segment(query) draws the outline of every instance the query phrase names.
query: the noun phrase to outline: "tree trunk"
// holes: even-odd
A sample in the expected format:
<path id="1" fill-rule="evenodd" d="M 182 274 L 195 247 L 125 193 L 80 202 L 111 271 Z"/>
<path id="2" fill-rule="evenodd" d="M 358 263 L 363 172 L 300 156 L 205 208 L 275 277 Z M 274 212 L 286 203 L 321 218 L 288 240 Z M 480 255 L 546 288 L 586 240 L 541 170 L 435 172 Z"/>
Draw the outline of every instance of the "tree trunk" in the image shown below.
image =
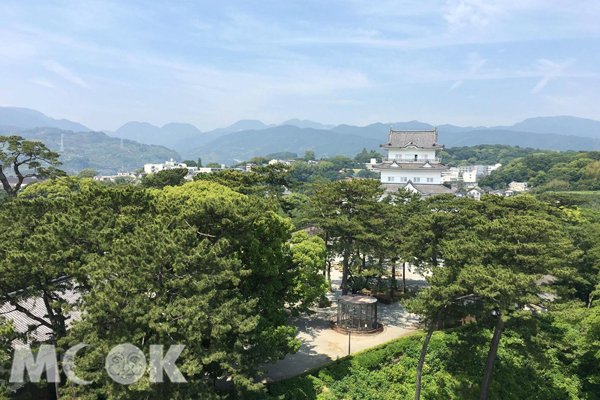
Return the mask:
<path id="1" fill-rule="evenodd" d="M 422 371 L 427 350 L 430 339 L 435 328 L 435 321 L 432 321 L 426 336 L 423 344 L 417 369 L 416 381 L 415 394 L 415 400 L 420 400 L 421 385 L 421 381 Z"/>
<path id="2" fill-rule="evenodd" d="M 328 234 L 325 230 L 325 236 L 324 234 L 326 252 L 325 263 L 323 273 L 327 278 L 329 280 L 330 280 L 330 276 L 327 276 L 329 274 L 328 268 L 330 268 L 330 263 L 328 260 L 329 256 L 328 249 Z"/>
<path id="3" fill-rule="evenodd" d="M 13 189 L 9 183 L 7 178 L 2 169 L 2 166 L 0 166 L 0 181 L 4 190 L 8 195 L 12 197 L 16 196 L 16 192 Z"/>
<path id="4" fill-rule="evenodd" d="M 390 293 L 390 297 L 393 302 L 394 296 L 394 291 L 395 291 L 397 287 L 396 276 L 396 259 L 394 258 L 393 257 L 392 262 L 391 278 Z"/>
<path id="5" fill-rule="evenodd" d="M 489 400 L 489 392 L 494 364 L 499 344 L 504 326 L 504 322 L 499 314 L 497 323 L 494 332 L 491 344 L 485 366 L 484 375 L 482 382 L 480 394 L 480 400 Z"/>
<path id="6" fill-rule="evenodd" d="M 366 254 L 363 254 L 362 259 L 362 270 L 364 271 L 366 267 Z"/>
<path id="7" fill-rule="evenodd" d="M 347 295 L 348 293 L 348 289 L 347 285 L 349 269 L 349 252 L 345 250 L 344 249 L 343 257 L 343 261 L 342 282 L 342 295 Z"/>
<path id="8" fill-rule="evenodd" d="M 403 279 L 403 293 L 406 293 L 406 263 L 407 262 L 403 261 L 403 271 L 402 275 Z"/>

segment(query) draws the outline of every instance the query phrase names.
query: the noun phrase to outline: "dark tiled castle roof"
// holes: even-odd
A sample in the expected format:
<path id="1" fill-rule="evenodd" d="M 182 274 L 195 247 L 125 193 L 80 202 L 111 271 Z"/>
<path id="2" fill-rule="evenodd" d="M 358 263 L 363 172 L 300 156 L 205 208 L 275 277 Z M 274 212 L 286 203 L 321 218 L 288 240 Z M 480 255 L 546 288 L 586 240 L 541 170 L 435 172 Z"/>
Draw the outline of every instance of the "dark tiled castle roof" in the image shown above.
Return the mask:
<path id="1" fill-rule="evenodd" d="M 437 130 L 425 131 L 395 131 L 390 128 L 388 143 L 381 145 L 380 147 L 385 149 L 394 148 L 405 148 L 409 146 L 413 146 L 424 149 L 441 149 L 445 147 L 437 143 L 438 133 L 437 135 Z"/>

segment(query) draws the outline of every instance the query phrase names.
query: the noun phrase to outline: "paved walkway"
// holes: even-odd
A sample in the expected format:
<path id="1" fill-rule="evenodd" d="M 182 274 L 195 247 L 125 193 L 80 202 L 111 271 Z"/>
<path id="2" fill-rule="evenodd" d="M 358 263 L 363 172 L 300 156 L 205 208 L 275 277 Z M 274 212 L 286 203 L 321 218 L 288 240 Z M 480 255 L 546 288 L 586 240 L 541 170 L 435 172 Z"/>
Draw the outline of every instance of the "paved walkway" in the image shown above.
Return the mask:
<path id="1" fill-rule="evenodd" d="M 278 380 L 293 376 L 348 354 L 348 336 L 336 332 L 330 328 L 330 321 L 337 317 L 337 300 L 340 296 L 341 273 L 332 267 L 332 286 L 336 291 L 327 295 L 332 302 L 332 307 L 324 309 L 315 309 L 315 313 L 311 315 L 293 318 L 291 322 L 298 327 L 298 338 L 303 343 L 297 354 L 290 355 L 275 364 L 266 366 L 267 372 L 265 377 L 267 381 Z M 351 353 L 363 350 L 398 337 L 415 330 L 417 321 L 416 317 L 405 310 L 399 302 L 391 305 L 378 304 L 378 315 L 385 328 L 383 332 L 373 335 L 351 335 Z M 423 286 L 426 282 L 419 276 L 407 271 L 407 284 Z"/>

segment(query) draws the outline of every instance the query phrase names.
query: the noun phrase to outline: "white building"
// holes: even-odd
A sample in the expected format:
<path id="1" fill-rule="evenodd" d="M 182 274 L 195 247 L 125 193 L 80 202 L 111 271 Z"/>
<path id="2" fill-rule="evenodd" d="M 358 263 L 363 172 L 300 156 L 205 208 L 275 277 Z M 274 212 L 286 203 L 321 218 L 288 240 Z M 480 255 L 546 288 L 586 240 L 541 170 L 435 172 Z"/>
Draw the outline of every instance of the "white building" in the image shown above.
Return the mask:
<path id="1" fill-rule="evenodd" d="M 443 183 L 450 182 L 454 182 L 458 181 L 459 175 L 459 168 L 457 167 L 451 167 L 446 170 L 442 170 L 441 175 L 442 173 L 441 182 Z"/>
<path id="2" fill-rule="evenodd" d="M 156 173 L 163 170 L 167 170 L 181 168 L 188 168 L 186 164 L 184 163 L 177 163 L 172 159 L 169 161 L 164 162 L 166 163 L 160 164 L 145 164 L 144 167 L 144 172 L 147 173 Z"/>
<path id="3" fill-rule="evenodd" d="M 464 182 L 467 183 L 476 183 L 477 181 L 477 171 L 475 170 L 471 170 L 473 171 L 465 172 L 462 175 L 462 177 Z"/>
<path id="4" fill-rule="evenodd" d="M 381 182 L 387 193 L 396 192 L 398 188 L 403 187 L 414 192 L 418 192 L 425 196 L 439 194 L 452 193 L 452 190 L 442 185 L 442 171 L 448 170 L 447 166 L 441 164 L 436 155 L 437 150 L 441 150 L 445 147 L 437 143 L 438 134 L 437 130 L 427 131 L 395 131 L 390 128 L 388 142 L 380 147 L 389 154 L 381 163 L 374 166 L 376 170 L 381 172 Z"/>
<path id="5" fill-rule="evenodd" d="M 508 184 L 509 189 L 513 191 L 526 191 L 528 190 L 528 186 L 527 182 L 518 182 L 514 181 Z"/>
<path id="6" fill-rule="evenodd" d="M 500 163 L 498 163 L 492 166 L 489 165 L 485 166 L 486 170 L 485 172 L 487 176 L 488 175 L 491 174 L 492 171 L 496 170 L 502 166 L 502 164 Z"/>

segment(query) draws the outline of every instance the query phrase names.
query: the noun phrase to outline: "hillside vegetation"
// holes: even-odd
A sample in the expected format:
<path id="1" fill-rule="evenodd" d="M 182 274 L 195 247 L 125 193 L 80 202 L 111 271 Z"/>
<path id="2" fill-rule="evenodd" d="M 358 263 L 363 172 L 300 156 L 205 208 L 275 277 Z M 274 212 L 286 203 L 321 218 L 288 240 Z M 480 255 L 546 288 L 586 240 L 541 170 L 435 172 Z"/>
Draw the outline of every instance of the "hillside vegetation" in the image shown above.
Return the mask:
<path id="1" fill-rule="evenodd" d="M 542 153 L 542 150 L 531 148 L 523 148 L 519 146 L 499 145 L 484 145 L 454 147 L 446 148 L 437 155 L 441 158 L 441 162 L 452 167 L 466 165 L 482 164 L 483 165 L 494 165 L 498 163 L 505 165 L 509 162 L 517 158 L 523 157 L 535 153 Z"/>
<path id="2" fill-rule="evenodd" d="M 121 140 L 117 138 L 112 138 L 101 132 L 79 132 L 65 131 L 55 128 L 41 128 L 20 130 L 5 128 L 0 128 L 0 135 L 8 135 L 12 134 L 19 135 L 28 140 L 40 141 L 46 144 L 48 148 L 61 154 L 60 160 L 63 164 L 60 168 L 68 173 L 75 174 L 84 169 L 93 169 L 102 174 L 114 174 L 120 170 L 131 171 L 141 167 L 146 163 L 163 162 L 171 158 L 176 159 L 181 159 L 180 155 L 176 152 L 161 146 L 147 145 L 128 140 L 123 140 L 121 149 Z M 60 152 L 61 135 L 64 135 L 64 151 Z"/>
<path id="3" fill-rule="evenodd" d="M 590 152 L 557 152 L 535 153 L 522 157 L 513 160 L 506 165 L 480 181 L 480 186 L 490 186 L 496 188 L 501 188 L 513 181 L 527 182 L 538 192 L 550 191 L 591 190 L 600 190 L 600 152 L 595 150 Z"/>
<path id="4" fill-rule="evenodd" d="M 588 351 L 593 350 L 584 340 L 569 342 L 566 338 L 577 334 L 577 329 L 582 327 L 583 313 L 575 315 L 576 325 L 571 326 L 566 321 L 566 312 L 560 312 L 559 316 L 541 315 L 536 317 L 529 328 L 522 326 L 520 333 L 515 329 L 506 332 L 506 340 L 501 343 L 495 365 L 495 377 L 490 393 L 490 399 L 505 400 L 544 399 L 598 399 L 597 385 L 593 383 L 593 374 L 599 372 Z M 393 340 L 382 345 L 352 355 L 311 371 L 303 375 L 272 384 L 265 393 L 250 398 L 250 400 L 396 400 L 413 399 L 415 394 L 415 374 L 424 335 L 419 333 Z M 434 333 L 429 344 L 428 361 L 423 374 L 422 399 L 479 399 L 479 385 L 488 350 L 486 345 L 491 337 L 491 332 L 475 330 L 471 325 L 452 331 L 442 331 Z M 544 327 L 545 331 L 535 331 L 535 326 Z M 598 316 L 598 308 L 589 315 Z"/>

